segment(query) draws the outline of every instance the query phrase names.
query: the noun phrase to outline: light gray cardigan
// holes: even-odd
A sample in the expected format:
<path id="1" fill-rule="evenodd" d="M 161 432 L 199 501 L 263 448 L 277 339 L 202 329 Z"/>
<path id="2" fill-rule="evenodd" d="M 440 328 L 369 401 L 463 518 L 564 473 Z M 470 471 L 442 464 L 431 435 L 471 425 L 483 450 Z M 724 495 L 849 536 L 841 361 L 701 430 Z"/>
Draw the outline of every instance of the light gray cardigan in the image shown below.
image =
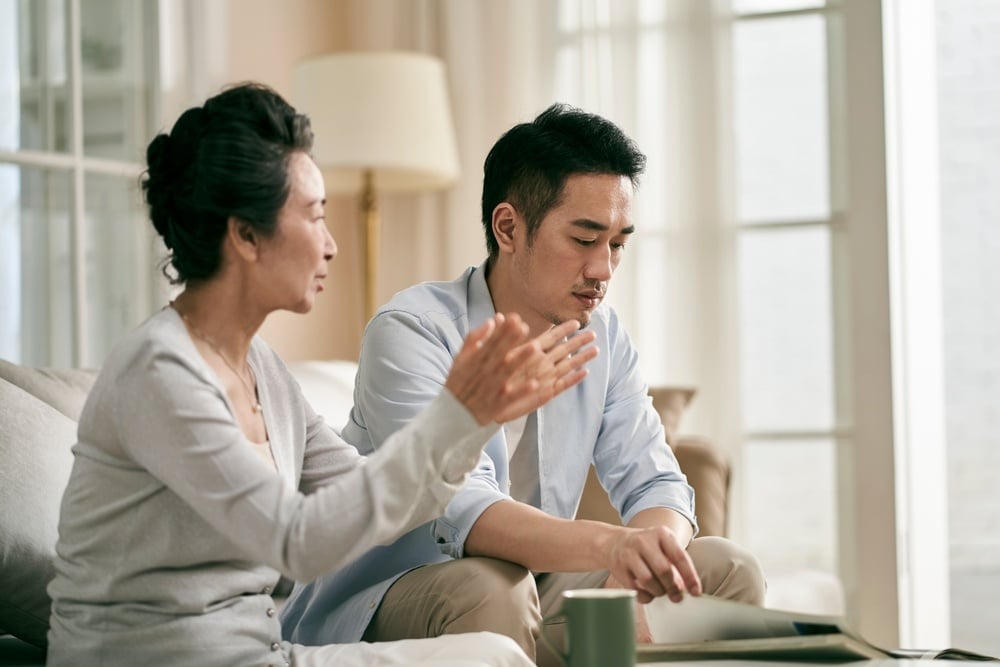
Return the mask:
<path id="1" fill-rule="evenodd" d="M 177 312 L 166 307 L 122 340 L 108 358 L 81 414 L 73 469 L 62 503 L 59 530 L 57 573 L 48 590 L 53 599 L 48 659 L 49 665 L 198 665 L 226 667 L 288 662 L 270 592 L 280 573 L 300 581 L 310 580 L 439 515 L 479 459 L 481 448 L 498 426 L 482 426 L 446 391 L 415 420 L 369 458 L 363 459 L 313 412 L 284 364 L 262 340 L 254 339 L 248 358 L 255 372 L 277 473 L 262 460 L 243 436 L 222 386 L 195 348 Z"/>

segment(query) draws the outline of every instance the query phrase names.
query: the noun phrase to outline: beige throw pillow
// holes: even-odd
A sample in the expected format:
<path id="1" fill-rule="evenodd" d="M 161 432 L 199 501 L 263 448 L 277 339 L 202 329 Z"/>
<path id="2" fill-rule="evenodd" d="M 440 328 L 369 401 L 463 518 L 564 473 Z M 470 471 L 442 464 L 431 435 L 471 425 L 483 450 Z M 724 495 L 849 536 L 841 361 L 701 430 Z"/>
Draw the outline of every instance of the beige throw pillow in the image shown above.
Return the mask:
<path id="1" fill-rule="evenodd" d="M 0 629 L 34 645 L 45 647 L 51 603 L 45 588 L 54 574 L 55 547 L 60 503 L 73 461 L 71 447 L 76 438 L 76 423 L 52 407 L 0 378 L 0 471 Z"/>

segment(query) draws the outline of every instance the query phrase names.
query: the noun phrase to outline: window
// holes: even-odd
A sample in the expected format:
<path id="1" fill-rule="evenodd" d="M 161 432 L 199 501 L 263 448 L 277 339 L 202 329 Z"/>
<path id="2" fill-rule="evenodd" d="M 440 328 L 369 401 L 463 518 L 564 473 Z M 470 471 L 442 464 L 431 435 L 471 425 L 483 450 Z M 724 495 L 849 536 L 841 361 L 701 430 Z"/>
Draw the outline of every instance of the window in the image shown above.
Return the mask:
<path id="1" fill-rule="evenodd" d="M 153 248 L 137 183 L 146 144 L 153 131 L 157 85 L 158 3 L 152 0 L 0 0 L 0 29 L 4 53 L 0 67 L 0 205 L 0 357 L 29 365 L 98 366 L 116 339 L 148 314 L 154 293 Z"/>
<path id="2" fill-rule="evenodd" d="M 831 10 L 816 2 L 744 0 L 735 3 L 732 30 L 732 66 L 735 186 L 735 222 L 738 228 L 738 260 L 739 346 L 744 465 L 740 472 L 744 540 L 771 573 L 807 567 L 839 574 L 837 472 L 838 449 L 850 435 L 850 426 L 838 413 L 836 402 L 835 351 L 833 229 L 838 223 L 833 202 L 830 112 L 832 96 L 829 56 L 838 46 L 829 44 Z"/>
<path id="3" fill-rule="evenodd" d="M 1000 498 L 995 491 L 996 475 L 1000 468 L 1000 453 L 995 416 L 1000 387 L 1000 320 L 994 314 L 1000 275 L 996 260 L 1000 244 L 1000 208 L 995 175 L 1000 172 L 1000 24 L 1000 4 L 965 0 L 937 0 L 935 7 L 940 194 L 941 285 L 943 326 L 945 427 L 947 447 L 947 475 L 952 639 L 955 645 L 1000 656 L 1000 639 L 995 631 L 1000 625 Z"/>
<path id="4" fill-rule="evenodd" d="M 849 2 L 814 0 L 560 1 L 555 84 L 557 97 L 609 116 L 631 134 L 651 157 L 638 202 L 636 238 L 609 294 L 637 344 L 648 381 L 698 385 L 699 393 L 683 427 L 730 448 L 735 464 L 730 533 L 761 556 L 768 573 L 809 568 L 840 577 L 848 616 L 872 642 L 890 645 L 935 645 L 948 642 L 938 554 L 926 538 L 943 525 L 928 513 L 940 488 L 923 484 L 934 460 L 935 408 L 927 401 L 934 388 L 932 331 L 916 326 L 923 316 L 913 262 L 898 259 L 910 250 L 920 210 L 905 209 L 906 193 L 921 192 L 915 161 L 899 157 L 921 105 L 896 104 L 896 93 L 928 70 L 898 38 L 913 39 L 896 13 L 918 11 L 916 1 Z"/>

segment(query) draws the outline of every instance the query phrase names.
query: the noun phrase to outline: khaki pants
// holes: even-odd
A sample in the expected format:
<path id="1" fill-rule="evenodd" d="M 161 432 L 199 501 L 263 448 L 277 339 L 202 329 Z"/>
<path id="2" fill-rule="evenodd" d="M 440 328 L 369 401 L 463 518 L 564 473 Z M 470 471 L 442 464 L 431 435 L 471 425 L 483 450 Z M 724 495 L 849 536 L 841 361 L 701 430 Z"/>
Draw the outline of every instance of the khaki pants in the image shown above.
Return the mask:
<path id="1" fill-rule="evenodd" d="M 607 572 L 541 574 L 536 580 L 524 567 L 491 558 L 470 557 L 418 568 L 404 575 L 389 589 L 364 636 L 364 641 L 387 641 L 486 630 L 512 637 L 540 665 L 546 667 L 560 665 L 560 660 L 540 643 L 536 655 L 536 640 L 543 618 L 559 611 L 562 592 L 569 589 L 602 587 L 608 577 Z M 694 539 L 687 549 L 701 578 L 704 593 L 758 605 L 763 602 L 764 588 L 763 573 L 755 557 L 743 548 L 720 536 Z M 546 625 L 546 633 L 558 647 L 562 645 L 563 635 L 561 622 Z"/>

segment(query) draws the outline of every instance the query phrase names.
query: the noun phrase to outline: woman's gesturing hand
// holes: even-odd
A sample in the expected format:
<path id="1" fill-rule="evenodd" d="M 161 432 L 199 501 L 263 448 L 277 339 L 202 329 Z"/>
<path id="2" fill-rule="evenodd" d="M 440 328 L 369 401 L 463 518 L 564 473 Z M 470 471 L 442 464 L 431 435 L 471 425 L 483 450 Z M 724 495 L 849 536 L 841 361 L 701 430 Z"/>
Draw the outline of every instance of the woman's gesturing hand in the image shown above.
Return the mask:
<path id="1" fill-rule="evenodd" d="M 552 328 L 535 338 L 527 340 L 528 328 L 517 314 L 498 314 L 468 334 L 444 385 L 473 415 L 480 424 L 501 423 L 520 417 L 538 408 L 563 391 L 579 383 L 586 375 L 585 364 L 597 356 L 597 348 L 589 345 L 596 337 L 592 331 L 571 336 L 580 326 L 574 319 Z"/>

